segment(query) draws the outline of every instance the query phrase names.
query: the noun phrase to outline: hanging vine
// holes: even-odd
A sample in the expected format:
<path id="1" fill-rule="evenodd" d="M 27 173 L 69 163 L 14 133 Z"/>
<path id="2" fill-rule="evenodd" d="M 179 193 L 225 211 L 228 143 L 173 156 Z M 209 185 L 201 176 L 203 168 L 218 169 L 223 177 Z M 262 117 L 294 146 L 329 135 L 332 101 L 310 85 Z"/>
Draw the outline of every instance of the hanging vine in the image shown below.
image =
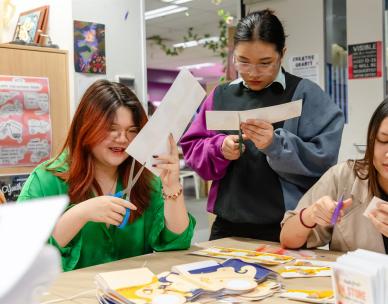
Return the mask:
<path id="1" fill-rule="evenodd" d="M 221 58 L 224 64 L 226 60 L 228 52 L 227 51 L 227 30 L 228 26 L 233 25 L 233 18 L 230 14 L 222 9 L 218 11 L 218 15 L 220 19 L 218 23 L 219 35 L 218 41 L 208 40 L 199 45 L 210 50 L 217 56 Z M 146 38 L 152 41 L 161 48 L 167 56 L 176 56 L 183 52 L 184 48 L 182 47 L 169 47 L 166 43 L 166 39 L 165 39 L 158 35 L 153 36 Z M 194 27 L 189 27 L 187 33 L 183 38 L 183 42 L 195 41 L 199 41 L 203 39 L 210 38 L 210 34 L 200 35 L 194 32 Z"/>

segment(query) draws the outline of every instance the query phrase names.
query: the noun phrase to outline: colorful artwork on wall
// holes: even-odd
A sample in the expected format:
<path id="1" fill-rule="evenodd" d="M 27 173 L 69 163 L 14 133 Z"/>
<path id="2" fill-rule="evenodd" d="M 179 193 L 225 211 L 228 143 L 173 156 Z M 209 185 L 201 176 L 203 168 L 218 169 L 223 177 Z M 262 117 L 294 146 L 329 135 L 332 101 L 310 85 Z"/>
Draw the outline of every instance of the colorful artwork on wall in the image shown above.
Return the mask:
<path id="1" fill-rule="evenodd" d="M 82 73 L 106 74 L 105 40 L 105 25 L 96 23 L 80 21 L 74 21 L 74 57 L 75 71 Z"/>

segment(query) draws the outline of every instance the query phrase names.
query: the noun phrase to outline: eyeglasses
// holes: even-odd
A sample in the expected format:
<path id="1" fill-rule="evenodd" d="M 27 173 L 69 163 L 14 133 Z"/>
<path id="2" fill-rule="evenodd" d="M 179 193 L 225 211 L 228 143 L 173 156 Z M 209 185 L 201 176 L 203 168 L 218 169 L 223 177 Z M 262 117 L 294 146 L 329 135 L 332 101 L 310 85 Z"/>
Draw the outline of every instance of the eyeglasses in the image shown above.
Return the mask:
<path id="1" fill-rule="evenodd" d="M 109 134 L 110 138 L 115 140 L 121 137 L 123 133 L 127 140 L 131 140 L 132 139 L 138 134 L 139 130 L 139 128 L 137 127 L 132 127 L 126 130 L 119 129 L 114 127 L 112 127 L 111 129 L 110 127 Z"/>
<path id="2" fill-rule="evenodd" d="M 279 67 L 280 63 L 277 58 L 275 62 L 268 63 L 252 64 L 239 61 L 234 57 L 233 56 L 233 60 L 236 70 L 240 73 L 251 74 L 258 73 L 256 74 L 267 75 L 271 75 L 273 71 Z"/>

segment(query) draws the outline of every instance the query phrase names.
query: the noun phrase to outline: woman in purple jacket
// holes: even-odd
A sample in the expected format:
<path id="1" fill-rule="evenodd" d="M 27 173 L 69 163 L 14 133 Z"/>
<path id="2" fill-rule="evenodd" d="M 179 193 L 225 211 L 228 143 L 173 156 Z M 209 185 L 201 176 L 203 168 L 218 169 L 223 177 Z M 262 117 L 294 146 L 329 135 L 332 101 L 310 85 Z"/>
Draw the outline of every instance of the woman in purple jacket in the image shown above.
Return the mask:
<path id="1" fill-rule="evenodd" d="M 216 213 L 217 217 L 212 227 L 210 239 L 234 236 L 248 237 L 279 242 L 280 224 L 285 210 L 294 209 L 299 199 L 329 167 L 336 163 L 339 149 L 344 121 L 342 112 L 321 89 L 318 85 L 306 79 L 302 79 L 286 72 L 281 66 L 285 51 L 285 34 L 281 22 L 269 9 L 249 14 L 241 20 L 237 26 L 235 37 L 234 63 L 241 77 L 233 82 L 220 85 L 208 96 L 191 126 L 180 141 L 186 162 L 204 179 L 213 181 L 208 200 L 208 212 Z M 272 124 L 258 119 L 248 120 L 240 125 L 244 135 L 244 152 L 240 154 L 237 131 L 210 131 L 206 129 L 205 112 L 210 110 L 246 110 L 282 104 L 299 99 L 303 100 L 302 113 L 300 117 Z"/>

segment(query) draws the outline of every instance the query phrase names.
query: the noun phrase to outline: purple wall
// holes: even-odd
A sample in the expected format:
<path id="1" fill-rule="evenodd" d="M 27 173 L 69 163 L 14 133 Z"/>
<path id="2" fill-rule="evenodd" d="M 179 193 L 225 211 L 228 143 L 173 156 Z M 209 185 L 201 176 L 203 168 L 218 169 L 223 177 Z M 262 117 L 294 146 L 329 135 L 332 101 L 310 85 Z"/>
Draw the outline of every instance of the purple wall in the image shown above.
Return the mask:
<path id="1" fill-rule="evenodd" d="M 148 101 L 161 101 L 171 86 L 175 79 L 180 72 L 176 70 L 167 70 L 155 69 L 147 68 Z M 205 89 L 207 81 L 213 82 L 220 78 L 223 74 L 222 65 L 218 65 L 209 68 L 195 69 L 189 71 L 196 77 L 200 77 L 204 79 L 199 82 Z"/>
<path id="2" fill-rule="evenodd" d="M 173 82 L 178 75 L 179 71 L 162 70 L 156 69 L 147 69 L 148 95 L 148 101 L 161 101 L 171 86 Z"/>

